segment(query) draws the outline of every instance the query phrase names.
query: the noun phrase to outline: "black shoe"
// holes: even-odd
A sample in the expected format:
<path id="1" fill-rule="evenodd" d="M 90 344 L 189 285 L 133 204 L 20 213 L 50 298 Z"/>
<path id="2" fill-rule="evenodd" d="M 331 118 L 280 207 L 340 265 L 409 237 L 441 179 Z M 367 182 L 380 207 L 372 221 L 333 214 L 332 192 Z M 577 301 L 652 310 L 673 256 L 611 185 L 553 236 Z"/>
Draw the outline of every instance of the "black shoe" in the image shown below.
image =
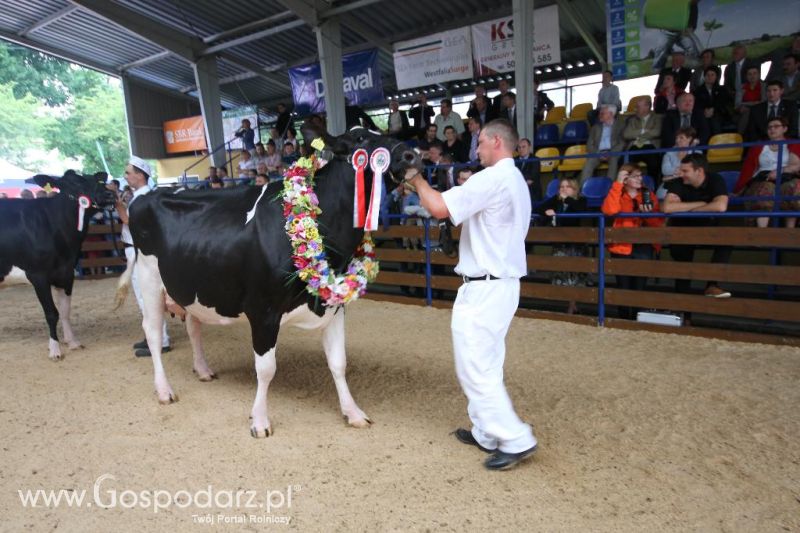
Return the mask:
<path id="1" fill-rule="evenodd" d="M 517 453 L 508 453 L 497 450 L 491 457 L 486 460 L 484 464 L 487 469 L 494 470 L 506 470 L 515 466 L 523 460 L 531 456 L 537 449 L 537 445 L 535 445 L 527 450 Z"/>
<path id="2" fill-rule="evenodd" d="M 144 348 L 141 348 L 134 351 L 134 355 L 137 357 L 151 357 L 151 353 L 149 349 L 145 346 Z M 167 346 L 162 348 L 162 354 L 171 351 L 171 346 Z"/>
<path id="3" fill-rule="evenodd" d="M 454 431 L 455 437 L 462 443 L 474 446 L 486 453 L 492 453 L 496 451 L 494 450 L 488 449 L 480 445 L 469 430 L 461 428 Z"/>
<path id="4" fill-rule="evenodd" d="M 147 349 L 148 347 L 146 339 L 145 339 L 141 341 L 134 344 L 133 343 L 133 348 L 134 350 Z"/>

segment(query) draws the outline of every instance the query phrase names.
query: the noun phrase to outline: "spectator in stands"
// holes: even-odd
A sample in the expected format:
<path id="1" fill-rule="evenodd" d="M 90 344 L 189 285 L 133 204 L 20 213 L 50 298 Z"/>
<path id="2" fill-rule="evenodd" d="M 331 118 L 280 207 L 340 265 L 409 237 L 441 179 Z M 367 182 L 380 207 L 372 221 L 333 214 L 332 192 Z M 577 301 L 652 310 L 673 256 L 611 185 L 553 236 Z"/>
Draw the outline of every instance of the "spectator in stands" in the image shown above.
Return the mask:
<path id="1" fill-rule="evenodd" d="M 268 184 L 269 180 L 268 176 L 265 174 L 261 173 L 256 175 L 253 182 L 253 185 L 257 187 L 263 187 L 263 186 Z"/>
<path id="2" fill-rule="evenodd" d="M 788 136 L 796 139 L 798 131 L 798 114 L 796 102 L 783 98 L 784 89 L 783 84 L 780 80 L 767 81 L 767 87 L 766 91 L 767 101 L 751 107 L 746 140 L 753 142 L 768 139 L 767 125 L 769 120 L 777 116 L 786 117 L 788 125 Z"/>
<path id="3" fill-rule="evenodd" d="M 266 163 L 267 154 L 264 146 L 262 142 L 258 142 L 255 146 L 255 153 L 253 156 L 253 162 L 256 168 L 262 163 Z"/>
<path id="4" fill-rule="evenodd" d="M 477 149 L 481 126 L 480 118 L 476 116 L 472 116 L 468 118 L 467 131 L 465 131 L 462 137 L 462 141 L 467 151 L 467 161 L 478 161 L 478 156 Z"/>
<path id="5" fill-rule="evenodd" d="M 455 130 L 457 135 L 460 136 L 465 130 L 461 116 L 452 110 L 452 101 L 446 98 L 441 100 L 441 112 L 435 117 L 434 122 L 437 127 L 437 140 L 444 142 L 446 138 L 444 131 L 447 126 L 452 126 Z"/>
<path id="6" fill-rule="evenodd" d="M 284 142 L 282 135 L 280 135 L 279 131 L 276 127 L 270 128 L 270 142 L 272 142 L 276 149 L 279 154 L 282 153 L 283 146 Z"/>
<path id="7" fill-rule="evenodd" d="M 697 68 L 693 70 L 690 82 L 691 93 L 693 92 L 705 83 L 705 71 L 709 68 L 713 68 L 717 75 L 715 84 L 720 85 L 722 78 L 721 68 L 716 63 L 715 51 L 712 49 L 706 49 L 701 54 L 701 61 Z"/>
<path id="8" fill-rule="evenodd" d="M 509 81 L 505 79 L 501 79 L 498 83 L 499 94 L 493 98 L 493 105 L 495 116 L 503 116 L 503 112 L 505 108 L 503 104 L 503 97 L 510 92 L 510 85 Z"/>
<path id="9" fill-rule="evenodd" d="M 255 151 L 255 131 L 251 127 L 251 122 L 247 119 L 243 119 L 241 122 L 241 127 L 235 132 L 235 136 L 241 139 L 243 150 L 249 151 L 252 155 Z"/>
<path id="10" fill-rule="evenodd" d="M 625 127 L 624 121 L 616 118 L 616 106 L 606 104 L 600 107 L 598 113 L 598 121 L 590 130 L 587 142 L 587 154 L 607 154 L 599 157 L 591 157 L 587 158 L 581 173 L 581 183 L 585 182 L 587 178 L 593 177 L 598 166 L 603 163 L 608 163 L 608 176 L 613 176 L 617 175 L 618 155 L 610 156 L 606 153 L 610 152 L 622 152 L 625 148 L 625 141 L 623 134 Z"/>
<path id="11" fill-rule="evenodd" d="M 662 90 L 664 78 L 667 74 L 672 74 L 675 87 L 684 93 L 692 76 L 692 71 L 684 65 L 686 57 L 684 50 L 674 50 L 672 53 L 672 59 L 671 66 L 663 68 L 660 71 L 658 80 L 654 91 L 656 95 Z M 654 59 L 653 67 L 656 68 L 657 59 Z"/>
<path id="12" fill-rule="evenodd" d="M 613 84 L 613 74 L 611 70 L 604 70 L 602 76 L 602 86 L 598 93 L 598 98 L 596 108 L 598 113 L 603 105 L 613 105 L 618 110 L 622 111 L 622 104 L 620 98 L 619 88 Z"/>
<path id="13" fill-rule="evenodd" d="M 705 72 L 704 84 L 693 91 L 697 109 L 702 111 L 708 125 L 708 130 L 709 137 L 717 134 L 721 132 L 723 124 L 730 122 L 729 109 L 733 106 L 733 101 L 726 88 L 719 85 L 717 78 L 717 70 L 713 67 L 708 67 Z"/>
<path id="14" fill-rule="evenodd" d="M 271 139 L 267 144 L 266 158 L 265 158 L 268 176 L 272 179 L 279 178 L 283 167 L 283 162 L 280 154 L 277 150 L 274 142 Z"/>
<path id="15" fill-rule="evenodd" d="M 752 65 L 747 71 L 747 82 L 742 86 L 741 97 L 741 101 L 735 102 L 735 109 L 737 120 L 737 130 L 739 134 L 746 138 L 751 108 L 756 105 L 766 100 L 766 84 L 760 80 L 760 69 Z"/>
<path id="16" fill-rule="evenodd" d="M 222 182 L 224 187 L 234 187 L 234 182 L 228 175 L 227 170 L 228 169 L 224 166 L 217 168 L 217 176 Z"/>
<path id="17" fill-rule="evenodd" d="M 108 184 L 107 188 L 113 192 L 114 192 L 116 198 L 119 199 L 121 194 L 120 187 L 120 181 L 117 179 L 111 179 Z"/>
<path id="18" fill-rule="evenodd" d="M 211 189 L 222 189 L 224 186 L 222 179 L 218 177 L 213 177 L 215 178 L 211 178 L 210 183 Z"/>
<path id="19" fill-rule="evenodd" d="M 282 161 L 285 167 L 289 167 L 297 161 L 298 155 L 295 150 L 295 145 L 287 142 L 284 146 Z"/>
<path id="20" fill-rule="evenodd" d="M 770 61 L 771 64 L 765 80 L 780 79 L 783 74 L 783 60 L 787 54 L 795 54 L 800 55 L 800 34 L 795 34 L 791 44 L 788 48 L 782 48 L 774 50 L 769 56 L 763 59 L 765 61 Z"/>
<path id="21" fill-rule="evenodd" d="M 409 110 L 409 117 L 413 122 L 413 132 L 420 137 L 424 137 L 426 130 L 435 116 L 434 108 L 427 103 L 427 97 L 423 92 L 419 97 L 418 103 Z"/>
<path id="22" fill-rule="evenodd" d="M 577 213 L 586 211 L 586 202 L 584 198 L 580 197 L 577 180 L 568 178 L 560 178 L 558 194 L 544 201 L 537 209 L 538 214 L 547 217 L 544 224 L 559 227 L 575 227 L 580 226 L 580 218 L 564 218 L 557 215 L 568 213 Z M 557 286 L 580 287 L 586 286 L 587 274 L 574 272 L 555 272 L 552 276 L 552 284 Z M 553 245 L 552 255 L 558 257 L 584 257 L 586 253 L 586 248 L 583 244 L 565 243 Z M 574 314 L 577 310 L 576 301 L 570 301 L 567 310 L 568 314 Z"/>
<path id="23" fill-rule="evenodd" d="M 531 152 L 532 148 L 530 140 L 526 138 L 520 138 L 517 145 L 518 159 L 516 165 L 525 179 L 528 186 L 532 203 L 536 203 L 542 200 L 541 169 L 541 164 L 539 160 L 534 158 Z"/>
<path id="24" fill-rule="evenodd" d="M 784 86 L 784 98 L 796 101 L 800 98 L 800 73 L 798 73 L 798 64 L 800 61 L 800 54 L 788 54 L 782 59 L 783 70 L 783 74 L 780 79 Z"/>
<path id="25" fill-rule="evenodd" d="M 258 173 L 256 169 L 251 169 L 247 171 L 247 176 L 240 181 L 240 185 L 251 185 L 257 177 Z"/>
<path id="26" fill-rule="evenodd" d="M 671 180 L 667 187 L 667 193 L 663 207 L 664 213 L 691 212 L 701 212 L 720 213 L 728 211 L 728 192 L 724 179 L 717 173 L 709 174 L 707 160 L 702 154 L 691 154 L 682 159 L 680 168 L 681 180 Z M 702 218 L 673 218 L 669 220 L 669 226 L 683 226 L 698 227 L 717 226 L 719 218 L 704 217 Z M 692 262 L 697 245 L 670 245 L 670 254 L 675 261 Z M 717 264 L 728 264 L 731 253 L 730 247 L 714 246 L 711 262 Z M 729 298 L 731 293 L 720 288 L 716 281 L 708 281 L 704 295 L 716 298 Z M 690 289 L 691 279 L 677 279 L 675 285 L 678 293 L 688 293 Z"/>
<path id="27" fill-rule="evenodd" d="M 275 125 L 276 135 L 271 137 L 272 139 L 281 138 L 285 138 L 290 129 L 294 131 L 291 124 L 291 114 L 283 103 L 277 105 L 278 118 Z"/>
<path id="28" fill-rule="evenodd" d="M 458 169 L 456 182 L 456 185 L 460 186 L 467 182 L 470 177 L 474 174 L 475 170 L 471 167 L 463 167 Z"/>
<path id="29" fill-rule="evenodd" d="M 434 165 L 438 165 L 441 163 L 441 159 L 443 152 L 443 148 L 442 143 L 436 142 L 431 143 L 427 151 L 427 156 L 423 158 L 423 164 L 426 166 Z"/>
<path id="30" fill-rule="evenodd" d="M 798 177 L 800 173 L 800 144 L 782 145 L 769 144 L 762 147 L 755 146 L 749 150 L 734 191 L 748 197 L 774 197 L 777 176 L 778 150 L 781 147 L 781 196 L 800 196 L 800 189 Z M 783 117 L 779 116 L 770 120 L 767 127 L 768 135 L 771 141 L 785 141 L 789 122 Z M 753 211 L 772 211 L 774 201 L 765 199 L 747 203 L 747 209 Z M 800 200 L 784 201 L 780 207 L 784 210 L 800 210 Z M 758 227 L 769 227 L 769 217 L 758 217 L 756 220 Z M 795 227 L 796 219 L 788 216 L 784 221 L 786 227 Z"/>
<path id="31" fill-rule="evenodd" d="M 647 96 L 636 101 L 635 115 L 629 117 L 623 132 L 623 138 L 628 144 L 628 151 L 648 150 L 658 148 L 661 144 L 662 116 L 651 112 L 651 98 Z M 643 161 L 647 166 L 648 175 L 654 178 L 658 177 L 661 158 L 659 154 L 646 154 L 644 155 L 631 155 L 630 161 L 634 162 Z"/>
<path id="32" fill-rule="evenodd" d="M 538 91 L 539 82 L 535 80 L 533 89 L 534 93 L 534 116 L 535 124 L 538 124 L 543 121 L 545 117 L 545 113 L 552 109 L 555 105 L 553 101 L 549 99 L 544 91 Z"/>
<path id="33" fill-rule="evenodd" d="M 662 76 L 662 84 L 655 97 L 654 104 L 654 112 L 661 114 L 665 113 L 669 110 L 675 109 L 677 104 L 676 103 L 677 97 L 684 92 L 676 87 L 674 76 L 670 71 Z"/>
<path id="34" fill-rule="evenodd" d="M 47 198 L 47 191 L 40 189 L 35 194 L 35 199 Z"/>
<path id="35" fill-rule="evenodd" d="M 297 139 L 295 130 L 290 128 L 291 129 L 287 130 L 285 138 L 283 140 L 283 145 L 290 144 L 293 146 L 294 151 L 298 151 L 298 146 L 299 144 Z"/>
<path id="36" fill-rule="evenodd" d="M 516 98 L 514 93 L 509 91 L 503 96 L 502 100 L 503 110 L 501 113 L 500 117 L 508 120 L 513 126 L 516 131 L 517 127 Z"/>
<path id="37" fill-rule="evenodd" d="M 675 141 L 677 132 L 680 128 L 693 127 L 697 133 L 697 137 L 700 145 L 707 145 L 710 136 L 708 122 L 702 109 L 695 105 L 695 97 L 690 93 L 684 93 L 678 97 L 678 104 L 677 109 L 668 112 L 663 116 L 661 145 L 666 148 L 672 147 Z"/>
<path id="38" fill-rule="evenodd" d="M 247 150 L 242 150 L 238 164 L 238 176 L 240 179 L 248 177 L 248 171 L 255 170 L 256 167 L 249 151 Z"/>
<path id="39" fill-rule="evenodd" d="M 482 126 L 488 122 L 497 118 L 492 105 L 490 105 L 489 99 L 485 96 L 478 96 L 472 101 L 472 106 L 468 112 L 468 117 L 473 118 L 477 118 L 480 126 Z"/>
<path id="40" fill-rule="evenodd" d="M 473 116 L 476 111 L 476 101 L 482 98 L 486 98 L 486 93 L 485 86 L 481 84 L 475 86 L 474 91 L 475 98 L 471 101 L 467 113 L 467 117 Z"/>
<path id="41" fill-rule="evenodd" d="M 369 115 L 360 106 L 352 104 L 346 99 L 345 111 L 346 121 L 346 127 L 348 130 L 355 127 L 362 127 L 372 131 L 378 132 L 380 130 Z"/>
<path id="42" fill-rule="evenodd" d="M 27 189 L 22 189 L 20 192 L 19 198 L 22 199 L 34 199 L 34 195 L 31 190 Z"/>
<path id="43" fill-rule="evenodd" d="M 209 167 L 208 175 L 206 179 L 210 181 L 211 180 L 217 176 L 217 169 L 214 165 Z"/>
<path id="44" fill-rule="evenodd" d="M 656 195 L 660 201 L 663 201 L 666 195 L 668 182 L 674 179 L 680 179 L 680 164 L 684 157 L 691 153 L 702 153 L 692 148 L 698 144 L 696 131 L 693 127 L 679 128 L 676 134 L 674 147 L 684 148 L 683 150 L 665 153 L 662 162 L 662 183 L 658 190 Z"/>
<path id="45" fill-rule="evenodd" d="M 437 133 L 438 131 L 438 126 L 435 124 L 431 124 L 427 126 L 427 127 L 423 136 L 418 143 L 418 148 L 423 152 L 428 150 L 431 145 L 440 143 Z"/>
<path id="46" fill-rule="evenodd" d="M 387 134 L 395 138 L 402 140 L 407 138 L 410 127 L 409 126 L 408 118 L 405 111 L 399 110 L 399 102 L 396 100 L 389 100 L 389 108 L 390 112 L 387 121 Z"/>
<path id="47" fill-rule="evenodd" d="M 759 67 L 758 63 L 750 60 L 746 57 L 747 51 L 744 45 L 735 45 L 732 51 L 732 55 L 733 61 L 726 66 L 723 85 L 731 96 L 732 94 L 735 102 L 742 102 L 742 86 L 747 82 L 747 71 L 751 66 Z"/>
<path id="48" fill-rule="evenodd" d="M 653 191 L 649 191 L 643 184 L 643 177 L 641 171 L 636 165 L 624 164 L 620 169 L 612 186 L 602 205 L 602 212 L 607 216 L 614 216 L 620 213 L 657 212 L 659 208 L 658 200 Z M 608 246 L 612 258 L 647 259 L 653 259 L 660 250 L 660 245 L 641 243 L 636 244 L 626 243 L 615 243 Z M 659 227 L 663 225 L 663 218 L 630 218 L 616 217 L 613 222 L 613 228 Z M 647 277 L 616 275 L 618 288 L 626 290 L 644 290 L 646 283 Z M 637 309 L 624 306 L 619 309 L 620 318 L 632 320 L 636 319 Z"/>
<path id="49" fill-rule="evenodd" d="M 455 163 L 463 163 L 468 161 L 468 149 L 458 137 L 454 128 L 449 125 L 445 127 L 445 142 L 443 146 L 444 153 L 450 156 Z"/>

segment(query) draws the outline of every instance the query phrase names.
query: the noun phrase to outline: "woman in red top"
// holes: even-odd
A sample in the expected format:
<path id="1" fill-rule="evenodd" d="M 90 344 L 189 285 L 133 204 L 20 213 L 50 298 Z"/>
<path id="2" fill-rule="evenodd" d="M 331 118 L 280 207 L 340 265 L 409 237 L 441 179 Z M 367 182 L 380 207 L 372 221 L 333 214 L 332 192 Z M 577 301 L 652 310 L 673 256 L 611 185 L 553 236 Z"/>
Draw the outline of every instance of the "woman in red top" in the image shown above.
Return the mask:
<path id="1" fill-rule="evenodd" d="M 661 87 L 654 100 L 654 112 L 661 114 L 666 113 L 668 110 L 677 109 L 677 97 L 684 92 L 684 91 L 675 85 L 675 80 L 674 75 L 669 73 L 664 75 Z"/>
<path id="2" fill-rule="evenodd" d="M 614 216 L 620 213 L 655 212 L 659 210 L 658 199 L 654 193 L 643 186 L 643 179 L 641 170 L 636 165 L 626 164 L 620 168 L 616 179 L 602 205 L 602 212 L 608 216 Z M 612 259 L 652 259 L 660 249 L 660 245 L 654 244 L 615 243 L 608 246 Z M 665 222 L 663 218 L 616 217 L 613 223 L 613 228 L 622 228 L 648 226 L 653 227 L 660 227 Z M 618 288 L 629 290 L 644 290 L 647 278 L 643 277 L 617 275 Z M 619 312 L 620 318 L 636 320 L 636 308 L 620 307 Z"/>
<path id="3" fill-rule="evenodd" d="M 746 73 L 746 83 L 741 86 L 742 92 L 741 101 L 735 102 L 736 110 L 739 115 L 738 125 L 737 129 L 740 134 L 744 135 L 748 124 L 750 109 L 755 105 L 766 100 L 766 89 L 765 85 L 760 79 L 760 68 L 756 66 L 751 66 Z"/>

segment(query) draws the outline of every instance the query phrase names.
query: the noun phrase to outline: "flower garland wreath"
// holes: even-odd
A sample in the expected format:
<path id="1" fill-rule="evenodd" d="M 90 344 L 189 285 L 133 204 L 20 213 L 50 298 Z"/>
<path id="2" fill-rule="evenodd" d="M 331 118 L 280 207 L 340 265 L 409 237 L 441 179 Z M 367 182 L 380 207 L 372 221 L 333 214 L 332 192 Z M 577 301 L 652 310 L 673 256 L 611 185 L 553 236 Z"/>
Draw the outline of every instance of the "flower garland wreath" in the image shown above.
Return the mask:
<path id="1" fill-rule="evenodd" d="M 283 214 L 286 220 L 285 230 L 292 246 L 292 259 L 299 278 L 306 283 L 306 291 L 322 300 L 325 306 L 338 306 L 355 300 L 366 293 L 367 284 L 375 280 L 379 271 L 379 265 L 375 257 L 373 241 L 370 232 L 365 232 L 362 240 L 353 257 L 342 274 L 337 275 L 329 265 L 322 238 L 320 234 L 317 219 L 321 211 L 317 197 L 313 189 L 313 181 L 315 170 L 315 157 L 301 158 L 285 172 L 283 183 Z"/>

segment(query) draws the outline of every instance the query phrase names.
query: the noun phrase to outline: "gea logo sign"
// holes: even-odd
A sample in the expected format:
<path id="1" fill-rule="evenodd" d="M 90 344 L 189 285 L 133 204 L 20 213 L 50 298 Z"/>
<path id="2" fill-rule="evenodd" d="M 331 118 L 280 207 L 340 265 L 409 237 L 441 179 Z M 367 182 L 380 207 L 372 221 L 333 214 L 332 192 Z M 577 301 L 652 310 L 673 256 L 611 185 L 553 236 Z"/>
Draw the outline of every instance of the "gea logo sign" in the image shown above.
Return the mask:
<path id="1" fill-rule="evenodd" d="M 513 19 L 505 20 L 498 23 L 493 23 L 491 27 L 491 41 L 494 42 L 500 40 L 505 40 L 513 38 Z"/>

